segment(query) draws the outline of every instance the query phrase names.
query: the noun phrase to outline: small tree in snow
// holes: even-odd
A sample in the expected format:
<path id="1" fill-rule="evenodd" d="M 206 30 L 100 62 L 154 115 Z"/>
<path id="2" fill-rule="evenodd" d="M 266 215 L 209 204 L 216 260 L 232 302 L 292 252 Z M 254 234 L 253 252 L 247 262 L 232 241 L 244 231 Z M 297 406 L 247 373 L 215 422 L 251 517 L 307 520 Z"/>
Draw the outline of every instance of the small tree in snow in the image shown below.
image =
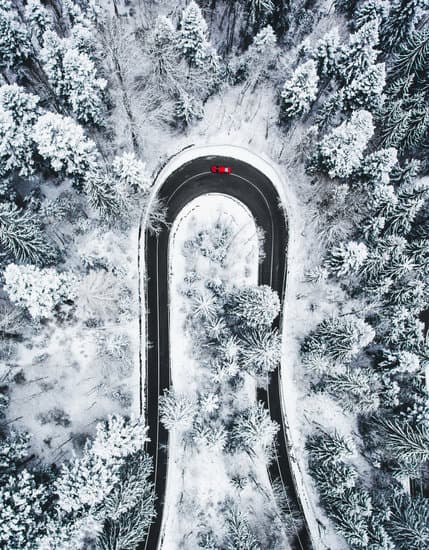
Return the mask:
<path id="1" fill-rule="evenodd" d="M 6 268 L 4 273 L 5 281 L 5 290 L 12 301 L 27 308 L 33 318 L 51 318 L 54 314 L 56 306 L 67 301 L 75 299 L 76 280 L 73 274 L 67 273 L 60 273 L 52 268 L 48 268 L 40 269 L 31 265 L 27 266 L 23 265 L 9 264 Z"/>
<path id="2" fill-rule="evenodd" d="M 63 172 L 67 175 L 73 176 L 79 181 L 91 169 L 97 168 L 97 150 L 94 142 L 85 136 L 82 127 L 72 119 L 58 114 L 50 113 L 46 113 L 40 117 L 35 125 L 33 138 L 37 146 L 39 154 L 45 159 L 50 162 L 51 167 L 57 172 Z"/>
<path id="3" fill-rule="evenodd" d="M 367 248 L 364 243 L 358 243 L 354 241 L 350 241 L 347 243 L 341 243 L 338 245 L 333 247 L 327 259 L 326 264 L 331 272 L 340 277 L 347 275 L 357 275 L 368 254 Z"/>
<path id="4" fill-rule="evenodd" d="M 389 2 L 386 0 L 366 0 L 357 6 L 356 11 L 354 15 L 354 21 L 357 28 L 359 28 L 368 23 L 374 20 L 378 20 L 378 24 L 382 24 L 388 16 L 389 8 Z"/>
<path id="5" fill-rule="evenodd" d="M 292 119 L 307 112 L 310 108 L 317 96 L 318 84 L 319 79 L 317 72 L 316 64 L 312 59 L 298 66 L 290 78 L 285 83 L 281 95 L 282 100 L 281 107 L 283 116 L 287 119 Z"/>
<path id="6" fill-rule="evenodd" d="M 88 199 L 89 204 L 93 208 L 104 218 L 109 218 L 118 217 L 123 214 L 125 201 L 126 197 L 122 196 L 115 182 L 110 175 L 100 169 L 89 170 L 85 176 L 83 185 L 83 189 Z"/>
<path id="7" fill-rule="evenodd" d="M 362 160 L 364 151 L 370 138 L 372 137 L 374 130 L 371 114 L 367 111 L 361 110 L 353 113 L 350 120 L 344 122 L 324 138 L 318 148 L 318 155 L 314 160 L 315 164 L 323 170 L 326 170 L 331 178 L 337 177 L 341 178 L 345 178 L 351 175 L 355 169 L 359 166 Z"/>
<path id="8" fill-rule="evenodd" d="M 181 90 L 179 95 L 177 96 L 175 106 L 175 118 L 178 125 L 184 128 L 201 119 L 202 119 L 204 112 L 204 107 L 202 101 L 197 97 L 195 97 L 183 90 Z"/>
<path id="9" fill-rule="evenodd" d="M 255 286 L 240 287 L 233 290 L 227 297 L 227 305 L 226 303 L 227 312 L 239 323 L 243 323 L 250 327 L 257 328 L 263 326 L 270 326 L 279 313 L 280 309 L 280 303 L 278 295 L 267 285 Z"/>
<path id="10" fill-rule="evenodd" d="M 163 395 L 160 399 L 160 415 L 161 421 L 165 427 L 169 430 L 176 428 L 183 429 L 190 427 L 194 418 L 196 412 L 195 403 L 183 395 L 178 394 L 172 391 L 165 390 Z"/>
<path id="11" fill-rule="evenodd" d="M 257 539 L 253 533 L 248 519 L 245 514 L 237 510 L 230 510 L 226 518 L 227 532 L 225 541 L 223 547 L 224 545 L 225 550 L 261 550 L 261 547 Z"/>

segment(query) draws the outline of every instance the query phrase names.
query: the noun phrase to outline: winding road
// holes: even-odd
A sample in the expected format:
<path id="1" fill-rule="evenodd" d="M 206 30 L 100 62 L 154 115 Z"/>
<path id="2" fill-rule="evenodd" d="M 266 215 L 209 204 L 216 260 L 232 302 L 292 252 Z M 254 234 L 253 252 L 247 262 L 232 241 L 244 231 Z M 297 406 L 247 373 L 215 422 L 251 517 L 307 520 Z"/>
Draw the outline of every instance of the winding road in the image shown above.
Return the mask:
<path id="1" fill-rule="evenodd" d="M 168 458 L 168 432 L 159 421 L 159 397 L 170 384 L 169 307 L 168 246 L 171 226 L 179 213 L 188 202 L 203 194 L 215 192 L 230 195 L 245 204 L 251 212 L 257 225 L 263 229 L 265 236 L 264 247 L 265 257 L 259 268 L 259 284 L 266 284 L 278 292 L 282 302 L 285 288 L 288 233 L 286 216 L 281 206 L 281 202 L 273 183 L 261 172 L 251 165 L 233 158 L 216 156 L 203 156 L 184 164 L 167 178 L 157 194 L 168 206 L 168 225 L 156 237 L 148 231 L 144 233 L 146 261 L 146 319 L 141 319 L 141 330 L 146 330 L 146 364 L 145 409 L 150 441 L 147 445 L 147 451 L 154 459 L 154 472 L 153 479 L 157 496 L 156 510 L 157 518 L 151 526 L 145 541 L 138 546 L 139 550 L 158 550 L 160 537 Z M 272 373 L 267 388 L 258 390 L 258 399 L 264 402 L 269 409 L 271 416 L 280 426 L 276 456 L 269 468 L 269 475 L 271 480 L 280 478 L 288 489 L 289 500 L 294 506 L 299 506 L 290 469 L 281 404 L 280 374 L 278 369 Z M 312 547 L 306 523 L 296 532 L 292 545 L 293 549 L 308 550 Z M 210 168 L 212 164 L 230 166 L 233 172 L 228 175 L 211 173 Z M 281 329 L 281 317 L 274 324 Z"/>

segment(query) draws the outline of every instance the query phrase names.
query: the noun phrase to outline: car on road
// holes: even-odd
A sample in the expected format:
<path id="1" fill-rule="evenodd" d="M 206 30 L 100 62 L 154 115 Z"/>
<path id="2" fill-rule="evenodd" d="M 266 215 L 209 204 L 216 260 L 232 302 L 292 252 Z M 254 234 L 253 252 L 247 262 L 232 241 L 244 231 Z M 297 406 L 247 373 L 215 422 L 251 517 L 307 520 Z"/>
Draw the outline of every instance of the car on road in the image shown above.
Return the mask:
<path id="1" fill-rule="evenodd" d="M 231 172 L 231 168 L 230 166 L 216 165 L 212 165 L 211 168 L 211 172 L 213 173 L 230 174 Z"/>

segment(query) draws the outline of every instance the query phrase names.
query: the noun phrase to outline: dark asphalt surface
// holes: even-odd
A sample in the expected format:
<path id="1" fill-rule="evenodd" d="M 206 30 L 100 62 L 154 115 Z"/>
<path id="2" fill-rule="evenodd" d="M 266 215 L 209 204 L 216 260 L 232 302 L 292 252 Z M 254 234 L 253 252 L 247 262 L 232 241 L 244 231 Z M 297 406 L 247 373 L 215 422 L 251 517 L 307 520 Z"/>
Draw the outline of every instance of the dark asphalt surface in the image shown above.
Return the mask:
<path id="1" fill-rule="evenodd" d="M 271 181 L 262 173 L 250 165 L 232 158 L 208 156 L 195 159 L 179 168 L 166 179 L 159 192 L 159 196 L 168 205 L 168 223 L 172 224 L 179 213 L 188 202 L 204 193 L 215 192 L 227 194 L 238 199 L 246 205 L 253 215 L 257 224 L 265 233 L 265 257 L 259 268 L 259 284 L 267 284 L 279 293 L 280 299 L 283 300 L 286 276 L 287 242 L 288 233 L 285 215 L 280 205 L 280 199 Z M 148 347 L 146 353 L 146 419 L 149 430 L 150 441 L 147 445 L 147 450 L 154 459 L 154 480 L 157 497 L 156 509 L 157 518 L 151 527 L 146 540 L 140 544 L 139 550 L 157 550 L 160 532 L 166 484 L 168 432 L 159 422 L 159 396 L 170 386 L 169 335 L 168 243 L 171 225 L 163 230 L 157 238 L 146 231 L 145 245 L 147 273 L 146 302 L 147 319 L 142 321 L 141 329 L 146 328 Z M 271 416 L 281 427 L 278 437 L 277 456 L 269 468 L 269 475 L 272 480 L 280 477 L 290 490 L 289 495 L 291 501 L 299 507 L 290 470 L 282 416 L 279 383 L 279 373 L 277 369 L 271 376 L 267 390 L 258 390 L 258 399 L 263 401 L 269 409 Z M 293 540 L 293 549 L 306 550 L 312 548 L 305 524 Z M 228 175 L 210 173 L 211 164 L 232 166 L 232 173 Z M 275 325 L 281 329 L 281 319 L 277 319 Z"/>

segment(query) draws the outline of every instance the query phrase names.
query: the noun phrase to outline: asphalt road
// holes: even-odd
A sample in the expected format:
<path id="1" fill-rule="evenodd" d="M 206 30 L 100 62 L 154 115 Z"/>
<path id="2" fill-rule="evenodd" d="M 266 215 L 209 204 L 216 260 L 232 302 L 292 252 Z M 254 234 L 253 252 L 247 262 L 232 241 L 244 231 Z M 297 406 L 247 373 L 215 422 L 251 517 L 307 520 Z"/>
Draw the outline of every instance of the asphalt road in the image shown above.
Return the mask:
<path id="1" fill-rule="evenodd" d="M 262 173 L 250 165 L 232 158 L 207 156 L 195 159 L 185 164 L 166 179 L 159 192 L 159 197 L 168 205 L 168 223 L 172 224 L 179 213 L 188 202 L 201 195 L 212 192 L 225 193 L 240 200 L 249 208 L 257 224 L 265 233 L 265 257 L 259 268 L 259 284 L 267 284 L 277 291 L 283 301 L 286 277 L 287 245 L 288 230 L 285 215 L 280 205 L 280 199 L 271 181 Z M 159 397 L 165 389 L 170 387 L 169 332 L 168 244 L 171 224 L 156 237 L 147 231 L 145 235 L 146 266 L 147 270 L 146 301 L 147 319 L 141 321 L 141 330 L 147 330 L 146 369 L 146 419 L 149 430 L 150 441 L 147 445 L 147 450 L 154 459 L 154 480 L 157 497 L 156 509 L 158 518 L 152 525 L 145 541 L 139 545 L 139 550 L 157 550 L 159 541 L 165 492 L 168 455 L 168 431 L 159 423 Z M 258 389 L 258 399 L 264 402 L 269 409 L 271 416 L 280 426 L 276 458 L 269 468 L 269 475 L 272 480 L 280 478 L 289 489 L 289 499 L 294 505 L 299 506 L 290 470 L 281 406 L 279 374 L 278 369 L 272 373 L 267 389 Z M 311 548 L 307 529 L 305 525 L 294 537 L 292 549 L 307 550 Z M 211 164 L 231 166 L 233 172 L 228 175 L 210 173 Z M 277 319 L 275 325 L 281 329 L 281 319 Z"/>

